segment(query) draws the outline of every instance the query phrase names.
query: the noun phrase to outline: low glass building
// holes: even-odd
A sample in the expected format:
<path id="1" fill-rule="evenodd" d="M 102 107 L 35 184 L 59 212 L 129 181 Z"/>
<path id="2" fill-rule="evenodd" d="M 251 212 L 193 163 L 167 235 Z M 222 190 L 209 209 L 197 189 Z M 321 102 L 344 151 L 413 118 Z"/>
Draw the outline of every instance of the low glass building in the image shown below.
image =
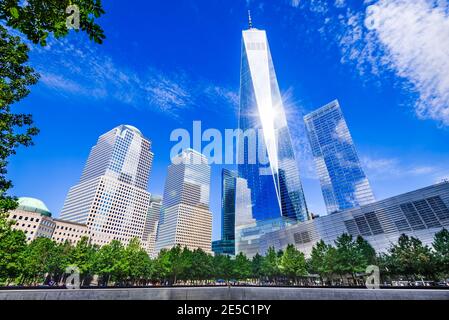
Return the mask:
<path id="1" fill-rule="evenodd" d="M 269 247 L 273 247 L 277 250 L 285 249 L 288 244 L 293 244 L 307 256 L 310 256 L 313 246 L 322 239 L 328 244 L 333 244 L 336 239 L 345 232 L 355 237 L 362 236 L 372 245 L 377 252 L 385 252 L 404 234 L 418 238 L 426 245 L 431 245 L 435 234 L 445 228 L 449 228 L 449 182 L 444 182 L 432 186 L 352 209 L 300 223 L 285 220 L 281 221 L 277 220 L 263 223 L 255 223 L 236 229 L 236 253 L 242 252 L 251 257 L 257 253 L 265 254 Z"/>
<path id="2" fill-rule="evenodd" d="M 228 255 L 233 256 L 235 253 L 235 241 L 233 240 L 218 240 L 212 242 L 212 250 L 215 255 Z"/>

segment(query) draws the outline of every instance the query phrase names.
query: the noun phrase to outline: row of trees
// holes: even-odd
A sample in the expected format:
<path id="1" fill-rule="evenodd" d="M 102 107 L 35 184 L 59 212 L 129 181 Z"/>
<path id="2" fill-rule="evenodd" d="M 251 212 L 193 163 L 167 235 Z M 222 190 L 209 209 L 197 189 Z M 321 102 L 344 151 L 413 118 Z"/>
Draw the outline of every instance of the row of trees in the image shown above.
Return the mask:
<path id="1" fill-rule="evenodd" d="M 47 238 L 38 238 L 27 245 L 23 231 L 14 230 L 5 218 L 0 218 L 0 282 L 4 285 L 16 284 L 29 286 L 53 282 L 63 284 L 67 276 L 65 272 L 68 266 L 76 266 L 80 271 L 81 284 L 89 285 L 95 277 L 99 285 L 146 285 L 150 283 L 172 284 L 176 283 L 197 284 L 215 283 L 219 279 L 226 281 L 238 281 L 258 283 L 263 282 L 282 284 L 312 284 L 319 277 L 322 283 L 333 284 L 358 284 L 362 279 L 368 265 L 376 265 L 380 267 L 383 281 L 396 279 L 419 280 L 423 279 L 434 280 L 449 278 L 449 232 L 445 229 L 435 235 L 432 248 L 423 245 L 419 239 L 402 235 L 397 243 L 393 245 L 387 253 L 377 254 L 371 245 L 361 237 L 355 239 L 350 235 L 344 234 L 338 238 L 333 246 L 321 241 L 315 245 L 309 259 L 292 245 L 280 252 L 270 247 L 265 256 L 257 255 L 250 260 L 244 254 L 238 254 L 234 259 L 224 255 L 213 256 L 200 249 L 194 250 L 178 247 L 161 251 L 157 258 L 151 259 L 141 246 L 138 239 L 133 240 L 125 247 L 117 240 L 100 248 L 89 243 L 88 239 L 84 238 L 74 246 L 69 243 L 59 244 Z"/>

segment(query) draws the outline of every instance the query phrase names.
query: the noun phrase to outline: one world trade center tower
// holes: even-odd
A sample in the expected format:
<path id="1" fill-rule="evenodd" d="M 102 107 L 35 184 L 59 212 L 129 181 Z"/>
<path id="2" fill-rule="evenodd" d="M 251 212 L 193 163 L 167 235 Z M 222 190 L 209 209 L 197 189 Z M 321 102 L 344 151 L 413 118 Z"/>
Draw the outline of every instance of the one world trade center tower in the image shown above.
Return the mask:
<path id="1" fill-rule="evenodd" d="M 240 137 L 239 145 L 240 149 L 238 169 L 239 177 L 246 179 L 251 193 L 252 216 L 257 221 L 264 221 L 281 217 L 289 218 L 296 221 L 303 221 L 308 219 L 308 213 L 294 150 L 292 144 L 283 104 L 265 31 L 252 28 L 250 20 L 250 29 L 243 31 L 241 66 L 240 107 L 239 128 L 246 134 Z M 253 149 L 263 150 L 264 157 L 260 157 L 260 152 L 255 159 Z M 251 139 L 247 136 L 248 131 L 255 131 L 259 133 Z"/>

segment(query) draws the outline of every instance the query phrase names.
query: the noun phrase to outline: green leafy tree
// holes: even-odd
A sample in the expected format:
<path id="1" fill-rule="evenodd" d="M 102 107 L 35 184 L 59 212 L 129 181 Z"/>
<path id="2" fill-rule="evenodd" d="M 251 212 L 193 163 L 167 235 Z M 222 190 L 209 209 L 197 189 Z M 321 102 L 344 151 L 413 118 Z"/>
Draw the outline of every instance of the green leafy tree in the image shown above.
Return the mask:
<path id="1" fill-rule="evenodd" d="M 107 286 L 111 280 L 115 282 L 121 282 L 124 278 L 125 271 L 125 267 L 123 263 L 124 248 L 120 241 L 114 240 L 109 244 L 105 245 L 98 250 L 95 261 L 94 265 L 94 269 L 96 273 L 102 278 L 104 284 Z"/>
<path id="2" fill-rule="evenodd" d="M 336 259 L 337 256 L 336 249 L 331 246 L 326 244 L 322 239 L 312 249 L 310 261 L 311 272 L 316 273 L 320 276 L 322 283 L 324 279 L 331 280 L 332 276 L 335 271 Z"/>
<path id="3" fill-rule="evenodd" d="M 194 276 L 192 267 L 194 256 L 193 252 L 185 246 L 181 253 L 181 258 L 182 264 L 183 266 L 182 271 L 178 278 L 181 280 L 185 281 L 185 282 L 193 280 Z"/>
<path id="4" fill-rule="evenodd" d="M 237 280 L 246 280 L 250 278 L 251 276 L 251 266 L 252 268 L 251 262 L 241 251 L 235 258 L 235 260 L 233 264 L 233 277 Z"/>
<path id="5" fill-rule="evenodd" d="M 123 267 L 123 272 L 125 277 L 134 285 L 139 282 L 143 279 L 146 272 L 146 268 L 148 268 L 148 263 L 149 257 L 146 251 L 141 247 L 140 240 L 137 238 L 133 238 L 128 245 L 124 250 L 123 255 L 121 259 L 121 263 Z"/>
<path id="6" fill-rule="evenodd" d="M 82 285 L 86 285 L 89 280 L 93 278 L 94 274 L 95 255 L 98 248 L 90 244 L 88 237 L 82 237 L 70 253 L 69 260 L 70 265 L 74 265 L 79 269 L 80 273 L 80 280 Z"/>
<path id="7" fill-rule="evenodd" d="M 60 38 L 66 36 L 70 30 L 67 26 L 66 22 L 69 15 L 66 11 L 69 5 L 77 5 L 79 9 L 79 29 L 87 34 L 90 39 L 101 44 L 105 37 L 104 30 L 94 21 L 105 13 L 100 0 L 30 0 L 26 1 L 14 0 L 0 0 L 0 19 L 4 21 L 6 25 L 19 31 L 35 44 L 46 45 L 48 36 L 51 34 L 56 38 Z"/>
<path id="8" fill-rule="evenodd" d="M 259 280 L 262 278 L 263 274 L 262 270 L 263 260 L 265 258 L 258 253 L 253 257 L 251 266 L 252 270 L 252 276 Z"/>
<path id="9" fill-rule="evenodd" d="M 262 267 L 262 274 L 266 277 L 267 277 L 270 282 L 276 281 L 280 273 L 278 265 L 278 256 L 274 248 L 270 247 L 267 252 L 263 260 Z"/>
<path id="10" fill-rule="evenodd" d="M 4 229 L 7 211 L 13 210 L 18 206 L 15 198 L 9 197 L 6 193 L 12 186 L 12 182 L 6 178 L 8 161 L 8 158 L 16 153 L 16 149 L 20 146 L 28 146 L 32 145 L 32 137 L 36 135 L 39 131 L 31 124 L 33 123 L 31 115 L 25 114 L 16 114 L 12 112 L 11 105 L 27 96 L 30 93 L 28 87 L 38 82 L 38 76 L 31 67 L 27 66 L 29 48 L 22 43 L 19 37 L 9 35 L 6 29 L 0 25 L 0 229 Z"/>
<path id="11" fill-rule="evenodd" d="M 57 283 L 61 282 L 64 278 L 65 270 L 70 264 L 70 259 L 71 253 L 73 249 L 72 245 L 67 241 L 61 244 L 55 244 L 52 254 L 49 257 L 48 265 L 49 273 L 47 277 L 46 282 L 55 281 L 53 282 Z"/>
<path id="12" fill-rule="evenodd" d="M 59 252 L 57 249 L 57 244 L 52 240 L 47 238 L 39 237 L 32 241 L 26 248 L 23 253 L 23 260 L 22 279 L 21 283 L 30 284 L 34 284 L 43 283 L 46 275 L 58 269 L 56 264 Z"/>
<path id="13" fill-rule="evenodd" d="M 0 283 L 4 283 L 7 285 L 14 280 L 19 277 L 22 271 L 23 259 L 23 252 L 26 247 L 26 238 L 25 234 L 21 231 L 9 229 L 0 232 Z"/>
<path id="14" fill-rule="evenodd" d="M 445 279 L 449 278 L 449 232 L 447 229 L 443 229 L 443 230 L 435 234 L 434 241 L 432 245 L 434 250 L 435 261 L 437 266 L 437 270 Z"/>
<path id="15" fill-rule="evenodd" d="M 368 265 L 367 261 L 362 253 L 359 249 L 356 242 L 353 239 L 352 235 L 347 234 L 343 234 L 335 241 L 336 247 L 336 260 L 335 271 L 341 276 L 347 275 L 347 274 L 351 275 L 355 282 L 355 274 L 360 273 L 365 271 Z"/>
<path id="16" fill-rule="evenodd" d="M 396 275 L 393 260 L 389 254 L 387 253 L 379 253 L 376 259 L 377 263 L 378 268 L 379 267 L 381 277 L 385 282 L 387 279 L 392 280 Z"/>
<path id="17" fill-rule="evenodd" d="M 164 249 L 159 252 L 158 256 L 153 263 L 154 267 L 154 269 L 153 267 L 154 272 L 152 276 L 152 280 L 158 282 L 164 282 L 168 280 L 170 276 L 171 272 L 170 253 L 168 250 Z"/>
<path id="18" fill-rule="evenodd" d="M 213 258 L 213 266 L 214 274 L 216 278 L 225 280 L 226 282 L 230 281 L 233 275 L 233 262 L 229 256 L 227 255 L 215 255 Z"/>
<path id="19" fill-rule="evenodd" d="M 182 276 L 185 271 L 187 266 L 187 262 L 185 259 L 186 255 L 183 255 L 184 250 L 178 245 L 169 250 L 169 254 L 170 272 L 170 281 L 172 284 L 176 284 L 178 277 Z"/>
<path id="20" fill-rule="evenodd" d="M 198 281 L 202 281 L 207 280 L 213 277 L 213 260 L 212 256 L 208 254 L 201 249 L 195 249 L 193 252 L 193 256 L 191 261 L 191 265 L 190 267 L 192 280 Z"/>
<path id="21" fill-rule="evenodd" d="M 147 253 L 142 262 L 142 275 L 141 284 L 146 285 L 153 279 L 153 277 L 155 270 L 155 266 L 154 262 Z"/>
<path id="22" fill-rule="evenodd" d="M 279 266 L 281 273 L 289 279 L 297 283 L 298 277 L 303 277 L 307 275 L 306 262 L 305 257 L 303 253 L 296 249 L 294 245 L 290 244 L 283 253 L 282 257 L 280 258 L 280 262 Z"/>
<path id="23" fill-rule="evenodd" d="M 28 58 L 29 49 L 19 36 L 12 35 L 9 30 L 14 29 L 22 34 L 34 44 L 47 45 L 47 37 L 51 34 L 57 38 L 66 36 L 69 31 L 66 23 L 68 15 L 66 11 L 69 4 L 78 6 L 80 15 L 80 30 L 88 35 L 90 39 L 101 44 L 105 37 L 102 28 L 95 22 L 104 12 L 100 0 L 0 0 L 0 231 L 4 226 L 5 214 L 17 207 L 16 199 L 8 195 L 7 191 L 12 187 L 12 182 L 6 178 L 8 161 L 10 156 L 16 154 L 17 148 L 21 146 L 31 146 L 33 137 L 40 131 L 33 125 L 32 115 L 26 114 L 14 113 L 11 106 L 26 97 L 30 92 L 29 87 L 37 83 L 39 76 L 28 64 Z M 11 29 L 6 29 L 5 25 Z"/>
<path id="24" fill-rule="evenodd" d="M 377 254 L 375 250 L 368 241 L 366 241 L 363 237 L 359 236 L 358 236 L 356 240 L 356 246 L 359 252 L 363 257 L 365 261 L 363 262 L 369 265 L 377 265 Z M 363 264 L 361 267 L 363 268 Z"/>
<path id="25" fill-rule="evenodd" d="M 394 274 L 410 277 L 414 280 L 417 278 L 428 277 L 432 277 L 435 272 L 433 256 L 431 250 L 428 246 L 424 246 L 420 240 L 416 238 L 408 236 L 404 234 L 400 236 L 397 244 L 393 245 L 389 250 L 390 260 L 389 264 L 391 269 Z"/>

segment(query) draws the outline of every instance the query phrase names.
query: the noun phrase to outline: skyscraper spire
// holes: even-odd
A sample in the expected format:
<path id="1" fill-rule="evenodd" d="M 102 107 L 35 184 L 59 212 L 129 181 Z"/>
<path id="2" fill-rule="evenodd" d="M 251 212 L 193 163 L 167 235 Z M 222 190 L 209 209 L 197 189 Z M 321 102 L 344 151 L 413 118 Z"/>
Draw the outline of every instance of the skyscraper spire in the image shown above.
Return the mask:
<path id="1" fill-rule="evenodd" d="M 253 28 L 252 23 L 251 11 L 249 9 L 248 11 L 249 26 L 249 29 L 252 29 Z"/>
<path id="2" fill-rule="evenodd" d="M 250 14 L 249 13 L 250 30 L 243 30 L 241 70 L 240 107 L 239 129 L 244 133 L 248 130 L 263 131 L 251 143 L 247 143 L 245 137 L 240 136 L 238 146 L 243 146 L 245 152 L 238 152 L 238 177 L 247 180 L 247 187 L 251 193 L 250 199 L 251 203 L 252 218 L 258 221 L 266 221 L 283 217 L 302 222 L 308 218 L 308 212 L 292 142 L 289 131 L 285 112 L 265 31 L 253 28 Z M 251 147 L 262 151 L 265 158 L 261 159 L 251 151 Z"/>

